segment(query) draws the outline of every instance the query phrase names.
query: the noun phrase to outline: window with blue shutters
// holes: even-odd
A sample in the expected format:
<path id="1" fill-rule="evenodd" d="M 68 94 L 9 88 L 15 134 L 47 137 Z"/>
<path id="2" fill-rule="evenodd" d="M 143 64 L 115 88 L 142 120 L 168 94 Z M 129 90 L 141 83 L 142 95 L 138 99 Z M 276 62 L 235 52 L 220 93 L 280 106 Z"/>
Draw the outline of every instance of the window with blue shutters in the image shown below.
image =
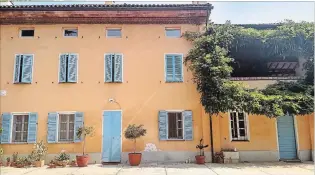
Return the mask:
<path id="1" fill-rule="evenodd" d="M 166 54 L 165 57 L 165 81 L 168 82 L 183 82 L 183 56 L 179 54 Z"/>
<path id="2" fill-rule="evenodd" d="M 37 138 L 37 125 L 38 117 L 37 113 L 3 113 L 2 116 L 2 125 L 3 131 L 1 135 L 1 143 L 35 143 Z"/>
<path id="3" fill-rule="evenodd" d="M 123 80 L 123 58 L 122 54 L 105 54 L 104 62 L 105 72 L 105 82 L 122 82 Z"/>
<path id="4" fill-rule="evenodd" d="M 160 140 L 193 140 L 193 128 L 192 111 L 159 111 L 159 136 Z"/>
<path id="5" fill-rule="evenodd" d="M 68 54 L 61 54 L 59 60 L 59 82 L 62 83 L 76 83 L 78 78 L 78 55 L 76 54 L 66 53 Z"/>
<path id="6" fill-rule="evenodd" d="M 81 112 L 52 112 L 48 114 L 48 130 L 47 139 L 48 143 L 67 142 L 81 142 L 83 138 L 77 138 L 76 133 L 78 130 L 78 128 L 82 127 L 84 123 L 83 113 Z"/>
<path id="7" fill-rule="evenodd" d="M 18 54 L 16 55 L 15 56 L 14 75 L 14 82 L 15 84 L 22 83 L 32 83 L 33 71 L 33 69 L 34 55 L 30 54 Z"/>

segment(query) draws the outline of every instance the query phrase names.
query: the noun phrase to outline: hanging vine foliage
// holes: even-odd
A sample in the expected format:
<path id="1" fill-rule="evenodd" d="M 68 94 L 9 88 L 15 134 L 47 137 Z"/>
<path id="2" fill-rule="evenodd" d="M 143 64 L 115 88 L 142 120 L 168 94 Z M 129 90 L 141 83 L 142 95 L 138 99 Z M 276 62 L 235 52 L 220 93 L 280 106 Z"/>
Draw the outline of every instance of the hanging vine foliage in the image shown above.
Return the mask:
<path id="1" fill-rule="evenodd" d="M 297 23 L 287 20 L 275 29 L 271 30 L 259 30 L 251 28 L 245 28 L 233 25 L 228 22 L 223 25 L 216 25 L 210 23 L 208 29 L 203 33 L 186 32 L 184 36 L 189 40 L 193 42 L 193 47 L 185 59 L 185 63 L 188 64 L 194 75 L 194 81 L 197 85 L 197 89 L 201 95 L 201 102 L 205 109 L 205 111 L 211 115 L 230 110 L 240 110 L 255 114 L 264 115 L 271 117 L 276 117 L 281 116 L 287 113 L 298 115 L 309 114 L 313 112 L 313 102 L 314 94 L 313 90 L 314 74 L 314 28 L 312 23 L 303 22 Z M 304 66 L 307 71 L 305 79 L 298 82 L 280 82 L 268 86 L 263 90 L 252 89 L 246 88 L 241 84 L 230 80 L 230 75 L 233 70 L 230 65 L 235 57 L 241 56 L 245 57 L 251 55 L 249 58 L 263 59 L 273 57 L 301 57 L 308 60 Z"/>

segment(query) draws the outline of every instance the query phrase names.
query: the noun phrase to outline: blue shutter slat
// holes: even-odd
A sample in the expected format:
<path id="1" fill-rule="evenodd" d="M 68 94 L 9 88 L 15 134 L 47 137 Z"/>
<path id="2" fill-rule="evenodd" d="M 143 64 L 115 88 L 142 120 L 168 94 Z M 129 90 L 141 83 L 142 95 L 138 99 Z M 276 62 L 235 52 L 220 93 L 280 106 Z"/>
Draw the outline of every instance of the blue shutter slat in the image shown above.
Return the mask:
<path id="1" fill-rule="evenodd" d="M 37 128 L 38 114 L 36 113 L 30 113 L 29 116 L 28 127 L 28 131 L 27 142 L 30 143 L 36 143 L 37 133 Z"/>
<path id="2" fill-rule="evenodd" d="M 58 114 L 55 112 L 51 113 L 49 113 L 48 116 L 48 124 L 47 129 L 48 127 L 47 132 L 48 130 L 47 138 L 47 142 L 50 143 L 56 143 L 57 141 L 57 122 Z"/>
<path id="3" fill-rule="evenodd" d="M 184 134 L 185 140 L 193 140 L 193 128 L 192 115 L 192 111 L 183 111 L 184 124 Z"/>
<path id="4" fill-rule="evenodd" d="M 166 82 L 172 82 L 173 80 L 173 57 L 169 55 L 166 55 L 165 60 L 165 78 Z"/>
<path id="5" fill-rule="evenodd" d="M 32 82 L 33 60 L 33 55 L 23 55 L 22 73 L 22 79 L 21 79 L 23 83 L 30 83 Z"/>
<path id="6" fill-rule="evenodd" d="M 159 125 L 159 139 L 162 140 L 167 140 L 168 126 L 168 116 L 167 111 L 159 111 L 159 121 L 158 119 Z"/>
<path id="7" fill-rule="evenodd" d="M 105 57 L 105 82 L 112 82 L 112 56 L 113 56 L 115 55 L 106 54 Z"/>
<path id="8" fill-rule="evenodd" d="M 14 83 L 19 83 L 20 71 L 20 65 L 21 57 L 20 55 L 16 55 L 15 59 L 15 63 L 14 67 L 15 65 L 14 70 Z"/>
<path id="9" fill-rule="evenodd" d="M 174 81 L 178 82 L 182 82 L 183 81 L 182 70 L 183 63 L 182 58 L 183 57 L 179 55 L 175 55 L 177 56 L 174 56 Z"/>
<path id="10" fill-rule="evenodd" d="M 59 82 L 61 83 L 66 82 L 66 75 L 67 77 L 66 72 L 66 67 L 67 67 L 66 63 L 67 55 L 65 54 L 61 55 L 60 54 L 59 63 Z"/>
<path id="11" fill-rule="evenodd" d="M 78 138 L 76 135 L 76 134 L 78 130 L 78 128 L 82 127 L 83 126 L 84 118 L 83 113 L 81 112 L 76 112 L 75 114 L 74 129 L 74 142 L 81 142 L 82 138 Z"/>
<path id="12" fill-rule="evenodd" d="M 122 69 L 123 65 L 122 56 L 121 54 L 116 54 L 115 57 L 115 69 L 114 67 L 115 72 L 114 79 L 115 77 L 114 81 L 117 82 L 122 82 Z"/>
<path id="13" fill-rule="evenodd" d="M 77 82 L 77 56 L 76 54 L 70 54 L 68 60 L 68 82 Z"/>
<path id="14" fill-rule="evenodd" d="M 10 143 L 11 141 L 11 132 L 12 134 L 11 130 L 12 116 L 12 114 L 10 113 L 3 113 L 2 116 L 2 128 L 3 130 L 1 136 L 1 143 Z"/>

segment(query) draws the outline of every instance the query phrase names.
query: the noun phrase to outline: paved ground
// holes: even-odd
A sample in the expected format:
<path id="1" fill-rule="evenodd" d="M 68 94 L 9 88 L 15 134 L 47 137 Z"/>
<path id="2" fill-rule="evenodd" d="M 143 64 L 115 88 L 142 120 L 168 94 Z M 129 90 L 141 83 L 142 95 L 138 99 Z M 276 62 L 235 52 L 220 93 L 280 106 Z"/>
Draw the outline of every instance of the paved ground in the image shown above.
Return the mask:
<path id="1" fill-rule="evenodd" d="M 19 168 L 1 167 L 0 175 L 25 175 L 23 174 L 32 175 L 90 175 L 314 175 L 314 162 L 294 163 L 289 163 L 277 162 L 275 163 L 261 163 L 223 164 L 207 164 L 203 165 L 189 164 L 144 164 L 137 167 L 131 167 L 127 165 L 104 165 L 104 166 L 97 164 L 82 168 L 74 167 L 58 168 L 50 169 L 46 167 L 38 168 Z"/>

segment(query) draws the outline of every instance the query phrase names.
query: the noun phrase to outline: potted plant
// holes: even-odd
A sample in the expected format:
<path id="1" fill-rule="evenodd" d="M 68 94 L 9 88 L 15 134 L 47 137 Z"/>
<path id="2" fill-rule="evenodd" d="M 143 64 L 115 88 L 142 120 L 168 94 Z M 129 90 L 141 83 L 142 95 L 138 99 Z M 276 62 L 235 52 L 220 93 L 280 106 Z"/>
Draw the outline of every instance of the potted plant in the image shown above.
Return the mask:
<path id="1" fill-rule="evenodd" d="M 205 163 L 204 148 L 208 147 L 208 145 L 203 145 L 203 139 L 200 139 L 200 143 L 195 147 L 198 149 L 199 149 L 199 155 L 196 155 L 195 157 L 197 165 L 198 164 L 203 164 Z"/>
<path id="2" fill-rule="evenodd" d="M 56 168 L 56 165 L 55 160 L 51 160 L 49 164 L 49 168 Z"/>
<path id="3" fill-rule="evenodd" d="M 72 161 L 70 163 L 70 167 L 76 167 L 77 166 L 76 159 L 72 159 Z"/>
<path id="4" fill-rule="evenodd" d="M 222 151 L 218 152 L 216 152 L 214 156 L 214 161 L 217 163 L 224 163 L 224 155 Z"/>
<path id="5" fill-rule="evenodd" d="M 142 155 L 141 153 L 136 153 L 136 139 L 142 137 L 140 136 L 145 136 L 146 132 L 146 129 L 143 128 L 143 125 L 138 125 L 137 127 L 134 123 L 133 125 L 129 125 L 125 131 L 124 135 L 126 139 L 128 139 L 133 140 L 134 144 L 133 151 L 133 153 L 129 153 L 128 155 L 129 159 L 129 162 L 131 166 L 137 166 L 139 165 L 141 161 Z"/>
<path id="6" fill-rule="evenodd" d="M 14 165 L 18 168 L 23 168 L 25 165 L 26 161 L 24 161 L 28 158 L 23 157 L 22 158 L 18 158 L 16 162 L 16 165 Z"/>
<path id="7" fill-rule="evenodd" d="M 94 127 L 87 127 L 83 126 L 77 129 L 79 130 L 76 132 L 76 136 L 83 139 L 83 151 L 82 155 L 77 155 L 76 158 L 77 164 L 79 167 L 83 167 L 87 166 L 89 159 L 89 155 L 87 154 L 85 154 L 85 145 L 86 141 L 85 140 L 87 136 L 88 136 L 92 137 L 94 134 Z"/>
<path id="8" fill-rule="evenodd" d="M 18 152 L 14 152 L 12 156 L 12 161 L 11 166 L 14 167 L 15 167 L 16 163 L 18 159 Z"/>
<path id="9" fill-rule="evenodd" d="M 70 155 L 65 153 L 67 152 L 64 150 L 63 149 L 59 155 L 55 157 L 55 165 L 64 167 L 68 164 L 70 159 Z"/>
<path id="10" fill-rule="evenodd" d="M 6 160 L 7 160 L 6 165 L 6 166 L 10 167 L 8 166 L 12 166 L 11 165 L 10 157 L 7 157 Z"/>
<path id="11" fill-rule="evenodd" d="M 42 140 L 39 142 L 34 144 L 33 150 L 30 157 L 31 157 L 34 162 L 34 166 L 36 167 L 40 167 L 44 166 L 44 162 L 43 158 L 46 154 L 47 152 L 47 148 L 45 144 L 44 144 Z"/>

